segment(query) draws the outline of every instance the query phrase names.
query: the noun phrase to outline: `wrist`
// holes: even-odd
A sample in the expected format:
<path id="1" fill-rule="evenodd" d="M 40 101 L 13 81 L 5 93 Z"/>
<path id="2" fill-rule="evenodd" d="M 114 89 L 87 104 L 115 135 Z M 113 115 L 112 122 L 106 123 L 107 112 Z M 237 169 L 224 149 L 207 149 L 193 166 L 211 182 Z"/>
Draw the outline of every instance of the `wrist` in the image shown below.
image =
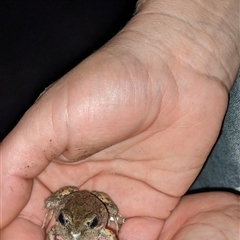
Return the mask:
<path id="1" fill-rule="evenodd" d="M 137 41 L 138 38 L 141 46 L 135 43 L 130 47 L 134 54 L 142 59 L 147 59 L 146 54 L 141 56 L 141 52 L 146 49 L 147 54 L 154 55 L 153 59 L 157 59 L 157 55 L 166 62 L 181 62 L 182 65 L 204 76 L 221 81 L 229 90 L 234 82 L 240 62 L 239 55 L 238 2 L 233 0 L 223 1 L 208 1 L 204 0 L 190 1 L 178 1 L 140 0 L 138 2 L 136 15 L 124 30 L 125 37 L 133 38 Z M 165 59 L 165 57 L 171 57 L 171 59 Z M 145 41 L 140 40 L 143 36 Z"/>

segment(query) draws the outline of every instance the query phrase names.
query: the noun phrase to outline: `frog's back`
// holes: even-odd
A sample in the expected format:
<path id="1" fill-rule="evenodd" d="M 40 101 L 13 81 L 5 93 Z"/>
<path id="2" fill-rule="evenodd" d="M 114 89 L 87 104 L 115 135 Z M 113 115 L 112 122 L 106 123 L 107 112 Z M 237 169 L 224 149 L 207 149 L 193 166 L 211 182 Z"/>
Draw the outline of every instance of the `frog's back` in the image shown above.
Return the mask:
<path id="1" fill-rule="evenodd" d="M 72 213 L 75 217 L 84 219 L 87 215 L 91 213 L 95 213 L 103 217 L 107 215 L 109 215 L 105 206 L 96 196 L 89 192 L 84 190 L 84 191 L 75 192 L 69 195 L 65 207 L 66 208 L 72 212 Z"/>

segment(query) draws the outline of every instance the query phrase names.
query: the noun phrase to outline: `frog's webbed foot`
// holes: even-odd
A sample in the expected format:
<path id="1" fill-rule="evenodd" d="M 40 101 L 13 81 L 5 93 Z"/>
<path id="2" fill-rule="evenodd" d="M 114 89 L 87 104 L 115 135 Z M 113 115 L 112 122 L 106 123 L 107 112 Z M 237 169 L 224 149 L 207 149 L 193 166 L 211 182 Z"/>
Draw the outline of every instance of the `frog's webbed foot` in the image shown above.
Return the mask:
<path id="1" fill-rule="evenodd" d="M 54 211 L 52 208 L 51 210 L 47 210 L 47 211 L 44 216 L 43 222 L 41 228 L 42 226 L 42 229 L 46 227 L 49 223 L 52 218 Z"/>
<path id="2" fill-rule="evenodd" d="M 110 226 L 111 221 L 115 223 L 115 228 L 117 236 L 118 234 L 122 224 L 125 222 L 125 218 L 119 213 L 116 215 L 110 215 L 108 222 L 108 226 Z"/>
<path id="3" fill-rule="evenodd" d="M 46 240 L 55 240 L 56 234 L 56 226 L 54 226 L 48 231 L 47 235 Z"/>

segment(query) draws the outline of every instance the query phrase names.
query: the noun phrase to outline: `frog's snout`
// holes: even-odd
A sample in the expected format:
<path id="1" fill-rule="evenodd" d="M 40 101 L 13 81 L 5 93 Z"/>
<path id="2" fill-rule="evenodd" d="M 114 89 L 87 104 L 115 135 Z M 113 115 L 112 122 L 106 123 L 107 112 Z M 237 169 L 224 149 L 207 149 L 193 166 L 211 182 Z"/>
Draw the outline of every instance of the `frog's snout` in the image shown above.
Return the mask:
<path id="1" fill-rule="evenodd" d="M 73 240 L 79 240 L 81 235 L 81 232 L 77 232 L 71 231 L 71 234 L 73 238 Z"/>

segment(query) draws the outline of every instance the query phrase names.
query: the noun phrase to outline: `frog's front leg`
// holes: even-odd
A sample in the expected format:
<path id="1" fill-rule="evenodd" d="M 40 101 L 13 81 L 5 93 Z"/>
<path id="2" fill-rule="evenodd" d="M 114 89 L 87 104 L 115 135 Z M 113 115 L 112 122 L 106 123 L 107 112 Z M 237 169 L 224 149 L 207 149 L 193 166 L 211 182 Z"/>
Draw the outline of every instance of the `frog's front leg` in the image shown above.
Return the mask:
<path id="1" fill-rule="evenodd" d="M 59 206 L 63 199 L 70 194 L 74 192 L 75 192 L 79 191 L 77 187 L 72 186 L 68 186 L 61 188 L 55 192 L 47 198 L 45 199 L 44 203 L 44 207 L 47 209 L 54 209 Z"/>
<path id="2" fill-rule="evenodd" d="M 115 234 L 110 230 L 105 228 L 106 229 L 102 229 L 100 232 L 99 237 L 107 240 L 117 240 L 117 238 Z"/>
<path id="3" fill-rule="evenodd" d="M 115 215 L 119 212 L 117 211 L 119 211 L 117 206 L 110 197 L 110 196 L 105 193 L 96 191 L 93 191 L 92 194 L 94 194 L 97 198 L 103 202 L 107 209 L 110 214 Z"/>
<path id="4" fill-rule="evenodd" d="M 106 193 L 94 191 L 92 193 L 100 200 L 103 202 L 107 209 L 109 214 L 108 225 L 109 225 L 111 220 L 112 221 L 115 223 L 116 231 L 116 232 L 118 236 L 119 229 L 119 225 L 121 225 L 123 224 L 125 219 L 123 218 L 121 214 L 119 214 L 119 211 L 117 206 L 110 197 Z"/>
<path id="5" fill-rule="evenodd" d="M 45 199 L 44 204 L 44 208 L 48 210 L 47 211 L 44 217 L 43 223 L 42 224 L 42 228 L 43 228 L 48 224 L 52 217 L 54 212 L 56 209 L 60 209 L 62 203 L 63 205 L 64 201 L 64 197 L 65 199 L 71 193 L 79 191 L 77 187 L 71 186 L 67 186 L 62 188 L 55 192 L 47 198 Z"/>

